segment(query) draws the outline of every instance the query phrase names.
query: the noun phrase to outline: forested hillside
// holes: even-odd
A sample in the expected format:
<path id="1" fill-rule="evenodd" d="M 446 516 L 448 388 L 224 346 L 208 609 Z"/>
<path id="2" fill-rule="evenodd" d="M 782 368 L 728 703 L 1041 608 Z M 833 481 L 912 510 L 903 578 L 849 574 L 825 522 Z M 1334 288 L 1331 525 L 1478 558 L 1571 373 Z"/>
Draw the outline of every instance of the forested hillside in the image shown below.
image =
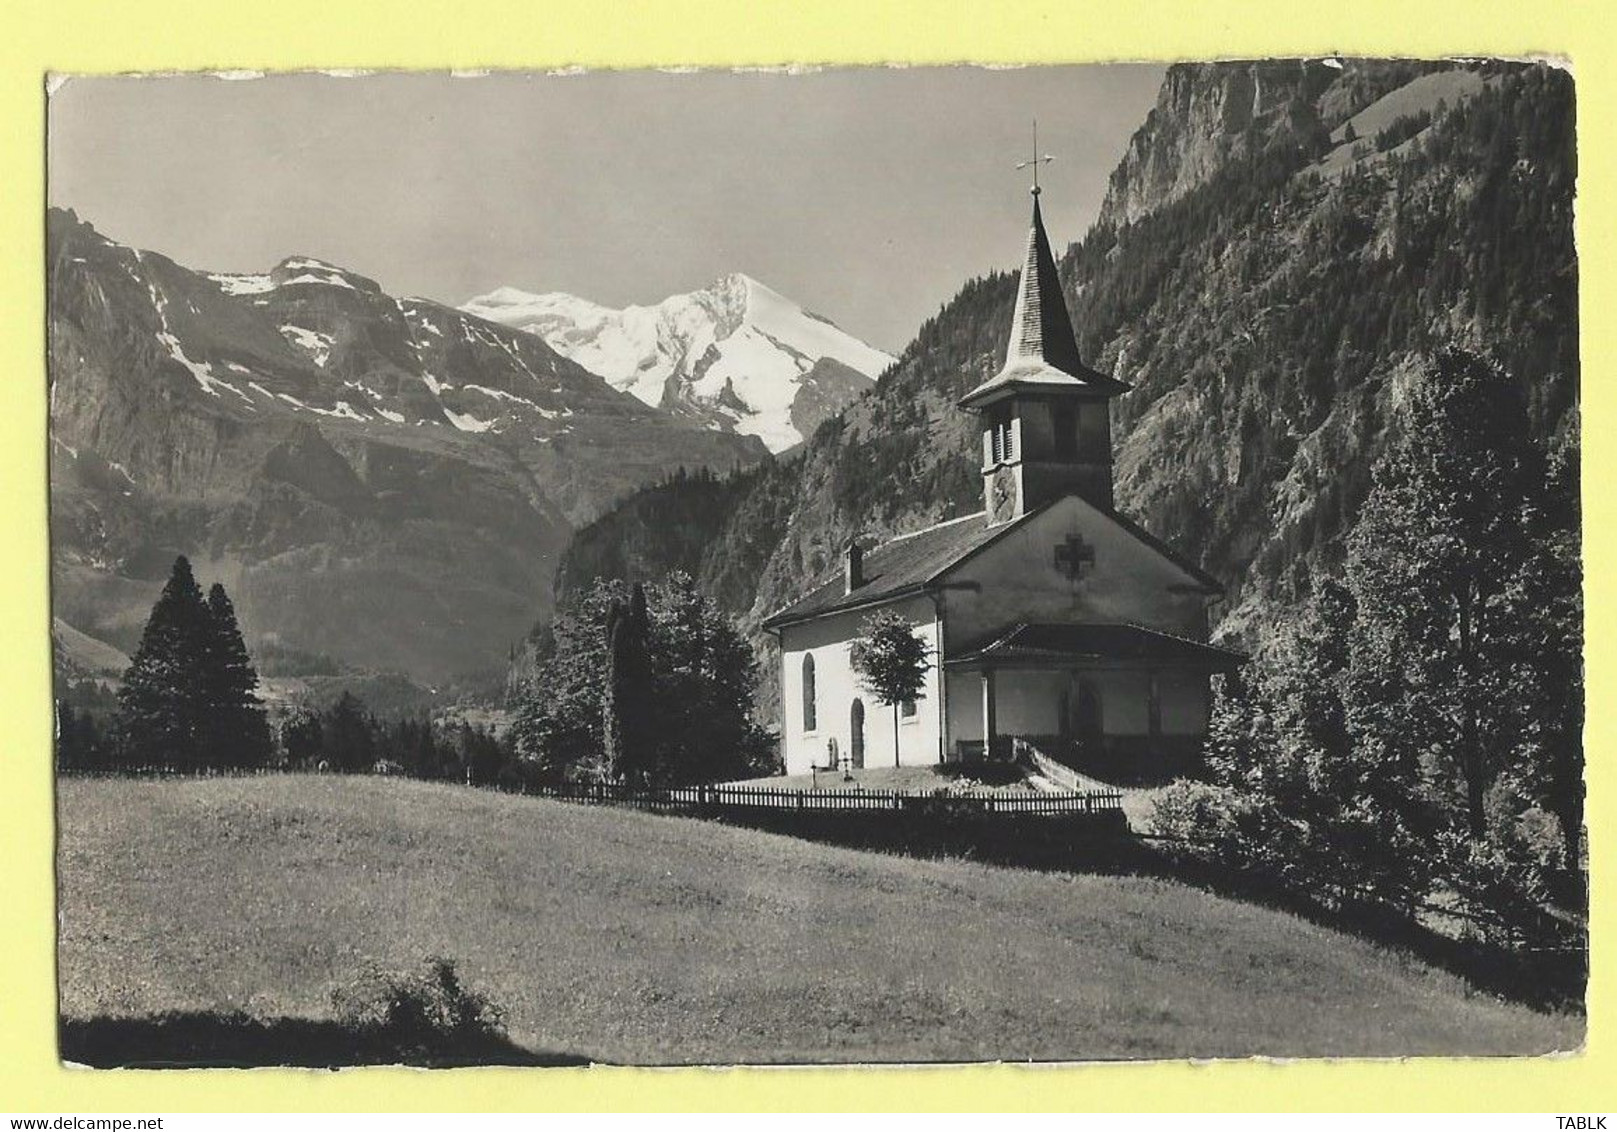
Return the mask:
<path id="1" fill-rule="evenodd" d="M 1097 225 L 1063 257 L 1062 270 L 1087 361 L 1134 386 L 1114 403 L 1118 507 L 1228 582 L 1230 599 L 1216 611 L 1226 634 L 1241 634 L 1270 602 L 1292 603 L 1337 566 L 1411 359 L 1451 341 L 1490 352 L 1527 388 L 1534 439 L 1543 447 L 1575 438 L 1578 362 L 1572 209 L 1575 168 L 1572 78 L 1541 65 L 1351 61 L 1188 65 L 1170 68 L 1157 106 L 1129 145 Z M 684 569 L 751 627 L 834 565 L 839 547 L 857 533 L 874 540 L 981 507 L 975 422 L 953 402 L 999 364 L 1009 326 L 1016 276 L 1000 273 L 970 282 L 920 332 L 876 390 L 821 426 L 799 454 L 728 483 L 663 484 L 577 533 L 559 576 L 560 598 L 596 577 Z"/>

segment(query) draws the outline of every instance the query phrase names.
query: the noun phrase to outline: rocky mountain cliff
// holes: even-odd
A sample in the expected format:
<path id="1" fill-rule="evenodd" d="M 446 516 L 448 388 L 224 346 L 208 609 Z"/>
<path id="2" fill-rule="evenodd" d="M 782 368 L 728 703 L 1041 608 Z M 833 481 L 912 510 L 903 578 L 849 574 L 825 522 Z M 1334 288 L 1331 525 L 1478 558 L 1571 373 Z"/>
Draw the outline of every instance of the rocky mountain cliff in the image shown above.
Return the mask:
<path id="1" fill-rule="evenodd" d="M 893 359 L 747 275 L 728 274 L 703 290 L 670 297 L 655 305 L 611 309 L 565 293 L 532 294 L 507 287 L 470 300 L 462 308 L 478 316 L 537 334 L 559 352 L 644 402 L 721 431 L 757 437 L 776 453 L 796 445 L 822 421 L 866 391 Z"/>
<path id="2" fill-rule="evenodd" d="M 1450 69 L 1434 72 L 1430 64 L 1412 61 L 1349 61 L 1320 59 L 1177 65 L 1169 69 L 1155 105 L 1112 174 L 1097 228 L 1128 225 L 1199 187 L 1236 162 L 1251 160 L 1273 145 L 1319 148 L 1346 119 L 1393 91 L 1427 75 L 1444 74 L 1447 82 L 1476 72 Z"/>
<path id="3" fill-rule="evenodd" d="M 192 555 L 201 576 L 226 582 L 250 639 L 435 679 L 500 665 L 516 632 L 548 609 L 553 565 L 571 530 L 626 493 L 681 466 L 732 468 L 767 454 L 756 439 L 715 434 L 624 395 L 534 337 L 428 301 L 392 298 L 364 276 L 314 259 L 290 258 L 263 275 L 205 275 L 105 238 L 70 212 L 52 210 L 48 230 L 53 612 L 71 630 L 129 652 L 176 553 Z"/>
<path id="4" fill-rule="evenodd" d="M 1118 507 L 1229 583 L 1221 630 L 1237 636 L 1339 565 L 1343 538 L 1362 500 L 1404 376 L 1424 351 L 1454 340 L 1493 352 L 1530 390 L 1536 435 L 1546 445 L 1574 430 L 1578 375 L 1576 270 L 1571 228 L 1575 164 L 1571 76 L 1550 67 L 1344 60 L 1175 66 L 1114 174 L 1101 218 L 1061 264 L 1086 360 L 1134 386 L 1113 404 Z M 602 574 L 687 569 L 752 626 L 835 566 L 839 547 L 855 535 L 876 539 L 981 508 L 976 423 L 953 403 L 998 364 L 1008 330 L 1016 277 L 1000 274 L 971 282 L 919 334 L 874 391 L 819 427 L 798 458 L 763 467 L 724 486 L 701 531 L 672 542 L 656 536 L 660 515 L 678 511 L 672 499 L 634 498 L 576 534 L 557 577 L 562 596 Z M 1060 235 L 1059 202 L 1046 200 L 1046 222 Z M 653 552 L 624 557 L 625 544 Z"/>

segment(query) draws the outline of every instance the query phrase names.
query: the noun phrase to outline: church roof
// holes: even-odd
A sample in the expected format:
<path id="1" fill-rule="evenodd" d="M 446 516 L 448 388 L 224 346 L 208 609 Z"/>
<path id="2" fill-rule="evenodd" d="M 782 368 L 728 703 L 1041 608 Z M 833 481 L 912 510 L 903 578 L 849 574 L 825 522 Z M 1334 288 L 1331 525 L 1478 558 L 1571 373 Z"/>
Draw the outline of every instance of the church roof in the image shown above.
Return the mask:
<path id="1" fill-rule="evenodd" d="M 765 620 L 762 627 L 769 629 L 842 610 L 880 604 L 924 590 L 929 582 L 969 554 L 1017 528 L 1032 517 L 1033 512 L 1011 522 L 988 526 L 985 513 L 981 511 L 896 538 L 864 553 L 861 566 L 864 583 L 848 594 L 840 574 Z"/>
<path id="2" fill-rule="evenodd" d="M 999 373 L 965 395 L 959 403 L 961 408 L 978 409 L 1022 388 L 1107 396 L 1128 390 L 1127 384 L 1091 369 L 1081 359 L 1039 205 L 1038 193 L 1035 189 L 1032 218 L 1005 363 Z"/>
<path id="3" fill-rule="evenodd" d="M 840 573 L 813 589 L 804 597 L 766 618 L 762 627 L 770 630 L 835 612 L 878 605 L 921 592 L 964 559 L 1028 523 L 1061 500 L 1054 500 L 1009 522 L 987 525 L 985 512 L 980 511 L 899 537 L 863 553 L 861 569 L 864 582 L 849 594 Z M 1223 592 L 1222 584 L 1195 564 L 1119 513 L 1082 501 L 1186 573 L 1203 592 L 1211 595 Z"/>
<path id="4" fill-rule="evenodd" d="M 1204 668 L 1223 672 L 1242 665 L 1246 658 L 1237 652 L 1133 624 L 1115 623 L 1066 624 L 1062 623 L 1022 623 L 1000 636 L 947 662 L 951 666 L 975 667 L 985 662 L 1049 663 L 1068 664 L 1089 661 L 1129 662 L 1137 664 Z"/>

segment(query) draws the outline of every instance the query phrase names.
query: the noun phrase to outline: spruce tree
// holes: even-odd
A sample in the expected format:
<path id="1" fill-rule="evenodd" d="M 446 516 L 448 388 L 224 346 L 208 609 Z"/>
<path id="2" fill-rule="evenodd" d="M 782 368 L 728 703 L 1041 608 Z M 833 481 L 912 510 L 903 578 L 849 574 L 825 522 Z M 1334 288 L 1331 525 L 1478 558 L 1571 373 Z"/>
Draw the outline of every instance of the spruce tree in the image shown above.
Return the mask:
<path id="1" fill-rule="evenodd" d="M 213 641 L 212 620 L 186 557 L 177 557 L 170 577 L 153 608 L 139 646 L 125 675 L 119 692 L 118 741 L 120 760 L 126 766 L 170 766 L 193 769 L 202 763 L 207 716 L 208 663 Z"/>
<path id="2" fill-rule="evenodd" d="M 235 766 L 258 766 L 269 762 L 271 742 L 263 705 L 256 693 L 259 680 L 238 625 L 234 608 L 222 584 L 216 583 L 210 588 L 207 604 L 210 631 L 205 690 L 206 708 L 205 758 L 214 765 Z"/>
<path id="3" fill-rule="evenodd" d="M 375 723 L 362 702 L 350 691 L 345 689 L 335 704 L 324 716 L 321 722 L 322 750 L 324 757 L 342 771 L 358 772 L 370 769 L 376 761 L 375 740 Z"/>

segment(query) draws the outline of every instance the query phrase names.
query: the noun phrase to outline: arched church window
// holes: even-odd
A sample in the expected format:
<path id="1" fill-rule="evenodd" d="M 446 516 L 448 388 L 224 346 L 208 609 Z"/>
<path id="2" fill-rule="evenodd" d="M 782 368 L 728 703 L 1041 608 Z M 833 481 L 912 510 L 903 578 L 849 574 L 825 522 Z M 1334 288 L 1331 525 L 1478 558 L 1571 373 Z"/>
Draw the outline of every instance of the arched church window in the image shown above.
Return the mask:
<path id="1" fill-rule="evenodd" d="M 814 659 L 811 653 L 805 653 L 802 666 L 803 726 L 805 733 L 817 730 L 816 688 Z"/>

